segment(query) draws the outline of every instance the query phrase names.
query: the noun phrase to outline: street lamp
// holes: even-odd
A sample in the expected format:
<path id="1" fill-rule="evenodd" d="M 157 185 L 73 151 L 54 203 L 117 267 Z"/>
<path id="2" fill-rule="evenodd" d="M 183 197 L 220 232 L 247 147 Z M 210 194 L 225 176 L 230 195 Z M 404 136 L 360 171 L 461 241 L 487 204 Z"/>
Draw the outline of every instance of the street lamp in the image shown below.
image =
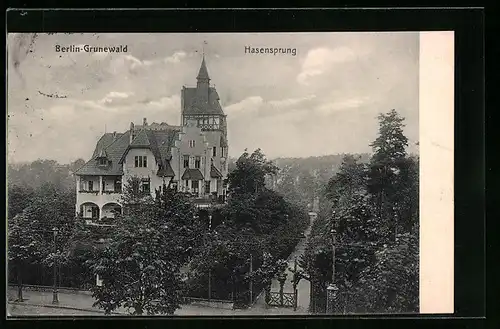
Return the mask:
<path id="1" fill-rule="evenodd" d="M 211 269 L 209 269 L 208 278 L 208 297 L 209 305 L 211 302 Z M 209 232 L 211 232 L 212 220 L 212 216 L 210 213 L 208 216 L 209 221 L 208 226 Z"/>
<path id="2" fill-rule="evenodd" d="M 56 246 L 56 236 L 58 232 L 58 230 L 55 226 L 52 230 L 53 232 L 53 256 L 54 254 L 53 261 L 53 299 L 52 304 L 57 304 L 59 303 L 58 299 L 57 280 L 57 265 L 56 260 L 57 262 L 56 251 L 57 253 Z"/>
<path id="3" fill-rule="evenodd" d="M 335 253 L 336 237 L 336 231 L 333 227 L 330 231 L 331 235 L 332 255 L 332 273 L 331 282 L 329 286 L 327 288 L 327 312 L 332 314 L 334 310 L 334 306 L 336 302 L 336 293 L 338 289 L 335 284 L 335 269 L 336 257 Z"/>
<path id="4" fill-rule="evenodd" d="M 334 307 L 336 300 L 336 294 L 338 289 L 336 285 L 334 284 L 330 284 L 327 288 L 327 313 L 331 313 L 330 314 L 334 313 Z"/>

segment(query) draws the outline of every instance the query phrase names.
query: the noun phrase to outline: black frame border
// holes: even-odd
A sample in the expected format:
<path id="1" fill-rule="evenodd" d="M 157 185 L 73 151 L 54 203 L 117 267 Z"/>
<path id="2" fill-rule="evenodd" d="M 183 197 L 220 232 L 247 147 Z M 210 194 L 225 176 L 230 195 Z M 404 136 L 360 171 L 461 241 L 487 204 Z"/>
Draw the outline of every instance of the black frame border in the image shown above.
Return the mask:
<path id="1" fill-rule="evenodd" d="M 440 31 L 451 30 L 455 32 L 455 284 L 455 315 L 443 315 L 395 316 L 397 315 L 338 317 L 326 318 L 322 316 L 269 318 L 263 321 L 273 321 L 273 325 L 283 324 L 288 319 L 293 319 L 293 325 L 306 326 L 325 326 L 338 325 L 342 327 L 371 326 L 381 321 L 384 327 L 398 327 L 416 324 L 433 325 L 441 327 L 468 327 L 479 324 L 486 315 L 485 266 L 485 131 L 484 28 L 484 10 L 480 8 L 439 9 L 435 8 L 421 9 L 404 8 L 398 9 L 233 9 L 163 10 L 148 9 L 112 10 L 53 10 L 47 9 L 35 10 L 23 8 L 19 10 L 11 9 L 6 12 L 7 32 L 35 32 L 39 33 L 56 32 L 74 33 L 123 32 L 305 32 L 338 31 Z M 117 319 L 117 325 L 153 327 L 161 324 L 166 318 L 140 319 Z M 174 317 L 176 326 L 189 322 L 193 326 L 210 320 L 209 325 L 219 325 L 226 319 L 241 319 L 222 317 L 212 318 L 204 317 L 182 318 Z M 44 326 L 51 327 L 70 324 L 63 319 L 36 321 Z M 9 321 L 9 325 L 20 325 L 34 326 L 25 321 Z M 263 317 L 247 318 L 255 321 L 262 321 Z M 239 325 L 252 322 L 239 321 Z"/>

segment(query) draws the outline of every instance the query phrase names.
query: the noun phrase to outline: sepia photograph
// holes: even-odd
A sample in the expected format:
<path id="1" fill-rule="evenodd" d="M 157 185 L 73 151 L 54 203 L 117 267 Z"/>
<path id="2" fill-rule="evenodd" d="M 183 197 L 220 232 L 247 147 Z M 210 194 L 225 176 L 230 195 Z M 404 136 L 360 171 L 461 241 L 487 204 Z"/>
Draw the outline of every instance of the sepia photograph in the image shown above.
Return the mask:
<path id="1" fill-rule="evenodd" d="M 244 316 L 400 314 L 420 314 L 420 137 L 420 32 L 316 32 L 298 33 L 9 33 L 7 37 L 7 316 Z"/>

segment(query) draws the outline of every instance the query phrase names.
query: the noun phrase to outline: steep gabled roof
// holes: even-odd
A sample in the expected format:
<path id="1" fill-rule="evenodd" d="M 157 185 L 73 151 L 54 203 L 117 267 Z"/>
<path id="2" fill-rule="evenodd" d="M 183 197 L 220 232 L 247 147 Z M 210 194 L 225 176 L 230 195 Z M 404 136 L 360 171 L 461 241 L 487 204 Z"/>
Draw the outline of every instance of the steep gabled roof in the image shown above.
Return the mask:
<path id="1" fill-rule="evenodd" d="M 171 129 L 156 130 L 140 129 L 134 138 L 130 144 L 130 131 L 120 134 L 116 134 L 116 139 L 110 143 L 109 135 L 112 139 L 113 134 L 107 134 L 103 135 L 97 144 L 93 157 L 81 168 L 74 173 L 77 175 L 123 175 L 122 163 L 127 153 L 130 148 L 147 148 L 151 150 L 157 162 L 165 161 L 169 164 L 162 167 L 166 168 L 160 173 L 166 177 L 174 177 L 164 175 L 171 175 L 173 171 L 168 162 L 171 158 L 171 148 L 174 144 L 176 138 L 180 131 L 176 126 Z M 99 166 L 96 159 L 103 151 L 110 162 L 110 165 L 106 167 Z"/>
<path id="2" fill-rule="evenodd" d="M 117 134 L 117 137 L 115 141 L 111 143 L 104 149 L 107 155 L 108 160 L 110 161 L 110 165 L 106 167 L 99 166 L 99 165 L 96 159 L 99 154 L 99 147 L 106 144 L 102 142 L 108 137 L 103 136 L 98 143 L 95 150 L 94 155 L 88 162 L 75 172 L 76 175 L 123 175 L 122 165 L 119 162 L 122 156 L 127 149 L 129 145 L 129 132 L 121 134 Z"/>
<path id="3" fill-rule="evenodd" d="M 150 147 L 151 145 L 149 137 L 146 129 L 141 129 L 137 134 L 130 144 L 131 147 Z"/>
<path id="4" fill-rule="evenodd" d="M 212 164 L 211 163 L 210 173 L 210 177 L 213 178 L 222 178 L 222 175 L 218 169 Z"/>
<path id="5" fill-rule="evenodd" d="M 185 172 L 184 173 L 181 178 L 183 180 L 204 180 L 203 175 L 199 169 L 186 168 Z"/>
<path id="6" fill-rule="evenodd" d="M 158 170 L 157 175 L 161 177 L 175 177 L 175 174 L 170 164 L 170 161 L 166 160 L 164 160 L 163 162 L 162 160 L 161 168 Z"/>
<path id="7" fill-rule="evenodd" d="M 99 140 L 97 143 L 96 147 L 94 150 L 92 157 L 95 157 L 101 149 L 105 149 L 113 143 L 123 135 L 122 133 L 116 133 L 115 135 L 112 133 L 105 133 Z"/>

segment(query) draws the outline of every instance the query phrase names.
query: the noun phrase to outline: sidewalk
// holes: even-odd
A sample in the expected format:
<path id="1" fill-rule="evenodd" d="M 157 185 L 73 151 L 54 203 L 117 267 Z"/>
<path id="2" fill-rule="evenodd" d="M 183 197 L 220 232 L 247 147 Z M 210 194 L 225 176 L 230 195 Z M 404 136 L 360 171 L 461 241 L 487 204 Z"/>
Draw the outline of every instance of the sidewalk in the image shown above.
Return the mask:
<path id="1" fill-rule="evenodd" d="M 59 305 L 52 305 L 52 292 L 28 291 L 23 291 L 23 297 L 25 301 L 21 303 L 11 301 L 17 293 L 16 289 L 9 288 L 8 293 L 9 299 L 7 311 L 9 316 L 104 316 L 104 311 L 98 308 L 92 306 L 94 299 L 92 296 L 82 294 L 58 293 Z M 190 305 L 181 305 L 180 309 L 176 310 L 175 315 L 184 316 L 194 316 L 198 315 L 207 316 L 234 316 L 257 315 L 300 315 L 299 309 L 296 313 L 292 309 L 280 308 L 269 308 L 265 305 L 261 305 L 247 309 L 242 309 L 232 310 Z M 125 316 L 130 315 L 126 310 L 122 308 L 113 313 L 112 316 Z"/>

